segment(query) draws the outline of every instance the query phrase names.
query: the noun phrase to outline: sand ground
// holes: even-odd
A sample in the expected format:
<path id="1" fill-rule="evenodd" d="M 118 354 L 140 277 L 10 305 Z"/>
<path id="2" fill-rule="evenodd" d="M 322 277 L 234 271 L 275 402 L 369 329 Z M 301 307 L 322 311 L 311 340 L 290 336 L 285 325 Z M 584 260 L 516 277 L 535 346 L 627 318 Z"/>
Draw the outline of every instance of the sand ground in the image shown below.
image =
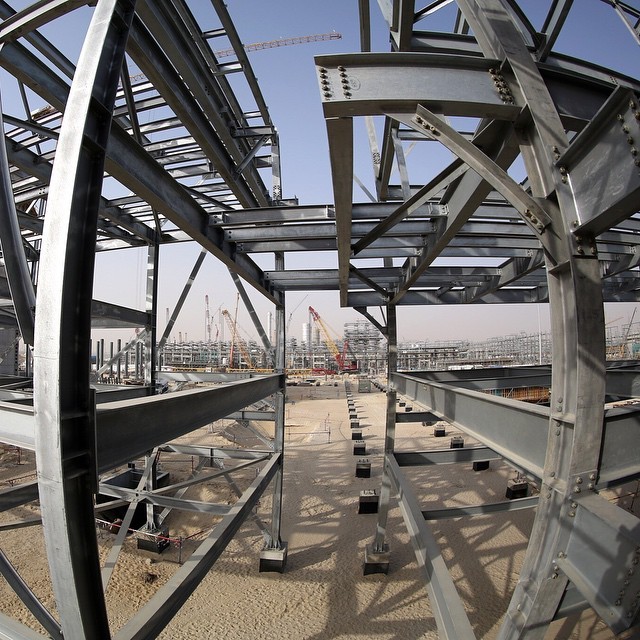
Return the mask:
<path id="1" fill-rule="evenodd" d="M 209 638 L 278 640 L 283 638 L 316 640 L 401 639 L 405 640 L 437 638 L 422 571 L 418 568 L 399 508 L 392 500 L 387 532 L 391 555 L 390 574 L 363 575 L 364 548 L 374 537 L 377 515 L 357 513 L 360 491 L 380 488 L 386 399 L 381 392 L 359 393 L 352 389 L 372 468 L 371 478 L 357 478 L 344 385 L 287 388 L 283 536 L 290 552 L 285 573 L 258 573 L 258 563 L 264 537 L 253 519 L 248 520 L 201 584 L 159 638 L 180 640 Z M 532 510 L 434 522 L 434 532 L 466 608 L 477 638 L 494 639 L 517 579 L 533 519 Z M 112 631 L 116 632 L 180 566 L 216 522 L 204 513 L 173 513 L 167 521 L 172 539 L 187 538 L 180 549 L 174 543 L 160 555 L 137 550 L 134 538 L 127 539 L 106 592 Z M 407 470 L 424 509 L 503 500 L 507 481 L 515 473 L 503 463 L 492 462 L 490 470 L 474 472 L 469 464 Z M 55 613 L 40 526 L 0 532 L 0 546 L 43 602 Z M 262 444 L 254 432 L 219 422 L 190 434 L 184 441 L 212 444 L 256 447 Z M 556 624 L 546 638 L 609 640 L 614 635 L 591 614 Z M 411 423 L 397 425 L 397 449 L 442 448 L 442 439 L 433 438 L 431 427 Z M 5 486 L 16 476 L 28 477 L 33 470 L 33 454 L 23 452 L 19 465 L 15 453 L 6 452 L 0 461 L 0 483 Z M 233 503 L 235 497 L 231 487 L 221 479 L 192 489 L 186 496 L 197 500 Z M 0 610 L 41 631 L 39 625 L 0 578 Z M 161 459 L 161 465 L 177 480 L 190 474 L 192 460 L 180 456 Z M 35 504 L 0 515 L 0 524 L 38 514 Z M 271 506 L 270 487 L 256 509 L 256 516 L 269 523 Z M 247 487 L 257 472 L 253 467 L 233 475 L 241 489 Z M 102 557 L 106 556 L 115 536 L 100 529 L 98 535 Z M 448 427 L 446 446 L 451 435 L 458 435 Z"/>

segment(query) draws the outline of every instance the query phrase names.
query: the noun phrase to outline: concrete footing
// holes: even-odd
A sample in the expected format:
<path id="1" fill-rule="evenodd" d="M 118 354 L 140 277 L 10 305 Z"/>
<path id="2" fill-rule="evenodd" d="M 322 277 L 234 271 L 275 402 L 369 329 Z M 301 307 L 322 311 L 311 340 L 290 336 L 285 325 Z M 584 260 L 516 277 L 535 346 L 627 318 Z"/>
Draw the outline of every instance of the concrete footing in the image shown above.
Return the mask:
<path id="1" fill-rule="evenodd" d="M 143 550 L 149 551 L 160 554 L 169 546 L 170 542 L 168 538 L 168 528 L 164 527 L 163 528 L 150 531 L 141 530 L 138 534 L 137 541 L 137 548 Z"/>
<path id="2" fill-rule="evenodd" d="M 371 463 L 369 458 L 360 458 L 356 464 L 355 477 L 364 478 L 371 478 Z"/>
<path id="3" fill-rule="evenodd" d="M 512 479 L 508 480 L 506 494 L 505 494 L 507 499 L 515 499 L 527 497 L 529 485 L 526 481 L 516 480 Z"/>
<path id="4" fill-rule="evenodd" d="M 490 461 L 486 460 L 487 461 L 477 461 L 473 462 L 473 470 L 475 471 L 479 471 L 486 470 L 490 468 Z"/>
<path id="5" fill-rule="evenodd" d="M 353 441 L 353 455 L 363 456 L 366 455 L 366 445 L 364 441 L 365 440 L 355 440 L 357 441 Z"/>
<path id="6" fill-rule="evenodd" d="M 378 512 L 379 502 L 380 495 L 377 490 L 364 490 L 360 492 L 358 514 L 370 514 Z"/>
<path id="7" fill-rule="evenodd" d="M 382 551 L 375 551 L 373 545 L 367 545 L 365 548 L 364 575 L 368 575 L 372 574 L 381 573 L 387 574 L 389 569 L 390 555 L 388 544 L 385 544 Z"/>
<path id="8" fill-rule="evenodd" d="M 264 548 L 260 553 L 259 572 L 276 572 L 283 573 L 286 565 L 288 546 L 286 542 L 282 542 L 280 548 Z"/>

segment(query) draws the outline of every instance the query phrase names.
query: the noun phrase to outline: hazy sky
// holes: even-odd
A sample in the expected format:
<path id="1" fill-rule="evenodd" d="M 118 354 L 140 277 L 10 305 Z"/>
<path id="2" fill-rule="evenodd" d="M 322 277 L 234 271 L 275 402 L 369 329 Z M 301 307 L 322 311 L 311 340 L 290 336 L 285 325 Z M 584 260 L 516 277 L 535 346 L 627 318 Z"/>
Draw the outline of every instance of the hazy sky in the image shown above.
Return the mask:
<path id="1" fill-rule="evenodd" d="M 284 198 L 297 196 L 302 204 L 324 204 L 333 202 L 326 132 L 313 59 L 318 54 L 359 51 L 358 0 L 324 0 L 320 3 L 293 0 L 226 0 L 227 7 L 244 44 L 334 31 L 343 35 L 341 40 L 303 44 L 250 52 L 249 56 L 280 138 Z M 454 307 L 399 308 L 399 336 L 401 340 L 421 340 L 478 339 L 509 333 L 536 332 L 549 326 L 547 304 L 534 307 L 524 305 L 470 305 Z M 573 5 L 568 24 L 575 27 L 579 37 L 560 40 L 558 49 L 611 67 L 622 68 L 631 76 L 638 77 L 638 48 L 610 7 L 599 0 L 581 0 Z M 205 295 L 208 295 L 214 323 L 218 322 L 217 311 L 221 306 L 233 313 L 236 300 L 235 288 L 225 268 L 208 255 L 172 335 L 183 334 L 194 340 L 205 339 Z M 126 250 L 97 258 L 95 298 L 139 308 L 144 306 L 146 251 Z M 197 245 L 161 247 L 158 330 L 164 330 L 166 309 L 172 310 L 200 250 Z M 308 320 L 307 308 L 311 304 L 337 333 L 341 334 L 343 323 L 363 319 L 356 311 L 339 308 L 338 292 L 305 294 L 293 293 L 287 295 L 287 319 L 291 315 L 291 334 L 300 339 L 302 323 Z M 373 50 L 389 51 L 388 33 L 375 2 L 371 2 L 374 31 Z M 335 256 L 297 256 L 288 261 L 287 266 L 316 264 L 320 267 L 336 267 Z M 540 27 L 550 1 L 530 0 L 521 4 L 532 9 L 534 25 Z M 215 11 L 203 0 L 197 6 L 203 28 L 214 28 Z M 356 172 L 373 192 L 372 172 L 367 159 L 366 164 L 356 160 Z M 247 287 L 264 324 L 272 306 Z M 634 305 L 615 305 L 609 316 L 628 318 Z M 238 324 L 251 335 L 255 334 L 248 316 L 241 309 Z M 356 190 L 356 199 L 366 201 L 366 195 Z M 452 4 L 443 14 L 444 19 L 454 9 Z M 264 174 L 265 183 L 270 186 L 270 176 Z"/>

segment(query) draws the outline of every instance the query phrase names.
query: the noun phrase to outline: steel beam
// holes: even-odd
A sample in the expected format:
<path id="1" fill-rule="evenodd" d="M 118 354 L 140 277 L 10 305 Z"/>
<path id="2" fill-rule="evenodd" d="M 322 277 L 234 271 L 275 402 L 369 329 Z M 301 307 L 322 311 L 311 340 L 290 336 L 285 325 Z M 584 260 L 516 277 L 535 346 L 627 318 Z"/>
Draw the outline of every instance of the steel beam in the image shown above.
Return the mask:
<path id="1" fill-rule="evenodd" d="M 502 101 L 490 74 L 490 70 L 499 67 L 499 61 L 474 57 L 433 55 L 418 53 L 365 53 L 316 56 L 315 61 L 319 73 L 323 106 L 325 118 L 334 118 L 370 115 L 379 115 L 384 112 L 413 114 L 419 103 L 435 111 L 457 116 L 486 117 L 513 121 L 519 113 L 519 107 Z"/>
<path id="2" fill-rule="evenodd" d="M 550 412 L 548 408 L 516 401 L 487 394 L 437 383 L 425 383 L 406 374 L 394 374 L 391 381 L 399 393 L 414 400 L 442 419 L 467 433 L 487 446 L 518 468 L 522 469 L 538 478 L 542 477 L 546 452 L 548 424 Z"/>
<path id="3" fill-rule="evenodd" d="M 97 407 L 97 446 L 99 471 L 104 471 L 135 458 L 154 448 L 195 429 L 227 416 L 234 411 L 245 407 L 255 401 L 277 392 L 284 382 L 283 375 L 276 374 L 207 389 L 190 390 L 139 399 L 102 404 Z"/>
<path id="4" fill-rule="evenodd" d="M 55 164 L 52 175 L 41 258 L 36 320 L 34 360 L 34 403 L 36 414 L 36 458 L 39 480 L 39 494 L 54 593 L 64 635 L 71 638 L 110 638 L 108 620 L 101 583 L 93 509 L 96 479 L 94 402 L 89 387 L 90 317 L 97 218 L 111 118 L 127 35 L 134 11 L 134 3 L 124 0 L 105 0 L 95 9 L 68 97 L 57 152 L 62 161 Z"/>
<path id="5" fill-rule="evenodd" d="M 208 537 L 182 566 L 160 589 L 144 607 L 114 636 L 115 640 L 145 640 L 157 637 L 192 593 L 231 540 L 251 511 L 276 473 L 282 463 L 282 454 L 276 453 L 264 467 L 250 486 Z"/>
<path id="6" fill-rule="evenodd" d="M 458 506 L 460 507 L 423 510 L 422 514 L 425 520 L 435 520 L 456 518 L 516 511 L 535 508 L 538 504 L 539 499 L 538 495 L 530 497 L 522 498 L 495 503 L 487 503 L 478 505 Z"/>
<path id="7" fill-rule="evenodd" d="M 407 451 L 398 451 L 393 454 L 399 467 L 410 466 L 427 466 L 445 464 L 466 463 L 480 461 L 497 460 L 502 459 L 501 456 L 488 447 L 482 446 L 477 446 L 473 447 L 466 447 L 458 449 L 449 449 L 405 452 Z"/>
<path id="8" fill-rule="evenodd" d="M 395 490 L 398 495 L 398 502 L 414 548 L 416 559 L 420 568 L 425 574 L 430 604 L 439 632 L 439 637 L 452 640 L 475 640 L 475 636 L 464 608 L 440 551 L 437 541 L 426 524 L 417 500 L 401 470 L 391 455 L 386 455 L 386 466 Z"/>
<path id="9" fill-rule="evenodd" d="M 11 182 L 10 170 L 5 145 L 0 143 L 0 204 L 3 213 L 0 217 L 0 240 L 2 248 L 2 257 L 9 285 L 18 324 L 24 342 L 29 345 L 33 345 L 34 336 L 35 293 L 25 253 L 16 210 Z M 0 113 L 0 131 L 4 131 L 4 123 Z"/>
<path id="10" fill-rule="evenodd" d="M 624 87 L 618 87 L 587 126 L 572 140 L 571 144 L 557 161 L 557 166 L 566 173 L 577 207 L 578 219 L 574 229 L 576 235 L 597 235 L 625 220 L 640 209 L 640 177 L 635 160 L 639 152 L 634 143 L 640 139 L 640 121 L 635 117 L 639 112 L 638 98 L 634 92 Z M 608 153 L 601 153 L 605 147 Z"/>

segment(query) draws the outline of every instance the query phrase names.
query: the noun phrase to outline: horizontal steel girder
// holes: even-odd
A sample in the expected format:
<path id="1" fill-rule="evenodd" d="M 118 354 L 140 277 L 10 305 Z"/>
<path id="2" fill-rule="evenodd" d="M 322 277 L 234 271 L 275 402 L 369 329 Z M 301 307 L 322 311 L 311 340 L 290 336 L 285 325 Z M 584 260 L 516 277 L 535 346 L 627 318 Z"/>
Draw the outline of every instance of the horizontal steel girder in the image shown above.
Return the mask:
<path id="1" fill-rule="evenodd" d="M 411 541 L 419 567 L 425 572 L 431 608 L 441 637 L 462 640 L 476 640 L 474 634 L 459 596 L 434 536 L 425 521 L 417 500 L 407 480 L 393 457 L 387 456 L 385 466 L 398 496 L 398 500 L 405 523 L 411 537 Z"/>
<path id="2" fill-rule="evenodd" d="M 277 391 L 284 385 L 283 374 L 275 374 L 206 389 L 190 390 L 130 401 L 115 402 L 99 406 L 97 410 L 97 445 L 99 470 L 104 471 L 142 455 L 153 448 L 225 416 Z"/>
<path id="3" fill-rule="evenodd" d="M 438 416 L 475 438 L 513 464 L 536 477 L 541 478 L 547 451 L 549 421 L 552 416 L 549 408 L 517 401 L 444 384 L 427 382 L 406 374 L 392 374 L 392 383 L 397 392 L 415 401 Z M 621 407 L 605 412 L 603 441 L 599 477 L 599 482 L 605 485 L 637 476 L 640 472 L 640 462 L 634 448 L 624 445 L 630 442 L 637 442 L 640 437 L 640 407 Z"/>
<path id="4" fill-rule="evenodd" d="M 102 403 L 97 406 L 97 450 L 99 471 L 103 472 L 140 456 L 152 449 L 199 427 L 222 418 L 278 391 L 283 383 L 283 377 L 280 373 L 234 382 L 208 389 L 197 389 L 141 398 Z M 31 450 L 35 449 L 35 422 L 32 407 L 1 402 L 0 407 L 3 417 L 3 424 L 0 430 L 0 442 Z"/>
<path id="5" fill-rule="evenodd" d="M 489 117 L 505 120 L 515 120 L 520 110 L 515 104 L 502 101 L 489 70 L 499 68 L 499 61 L 461 56 L 443 56 L 415 53 L 362 53 L 316 56 L 315 60 L 319 81 L 325 117 L 330 118 L 381 114 L 385 111 L 414 113 L 416 106 L 420 103 L 439 113 L 451 115 Z"/>

